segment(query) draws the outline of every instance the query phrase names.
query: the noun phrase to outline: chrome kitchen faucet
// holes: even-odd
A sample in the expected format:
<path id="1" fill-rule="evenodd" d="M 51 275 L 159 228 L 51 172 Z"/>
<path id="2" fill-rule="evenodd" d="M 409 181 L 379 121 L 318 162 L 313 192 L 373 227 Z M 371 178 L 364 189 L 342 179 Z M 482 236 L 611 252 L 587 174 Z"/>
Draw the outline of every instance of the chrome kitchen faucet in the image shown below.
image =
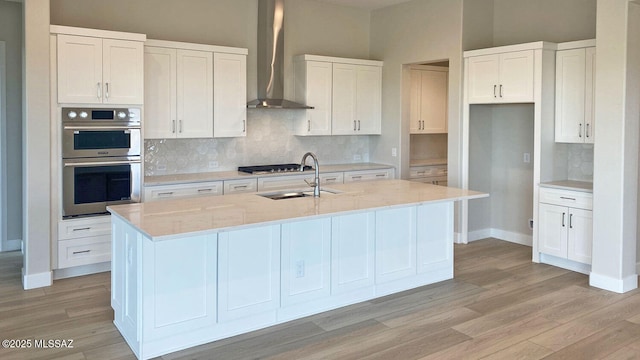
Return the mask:
<path id="1" fill-rule="evenodd" d="M 304 171 L 305 162 L 308 156 L 311 156 L 314 162 L 314 167 L 315 171 L 314 178 L 314 182 L 309 182 L 306 178 L 305 181 L 309 186 L 314 188 L 314 197 L 320 197 L 320 187 L 319 170 L 319 166 L 318 161 L 316 155 L 311 152 L 308 152 L 303 155 L 301 162 L 300 169 L 299 171 Z"/>

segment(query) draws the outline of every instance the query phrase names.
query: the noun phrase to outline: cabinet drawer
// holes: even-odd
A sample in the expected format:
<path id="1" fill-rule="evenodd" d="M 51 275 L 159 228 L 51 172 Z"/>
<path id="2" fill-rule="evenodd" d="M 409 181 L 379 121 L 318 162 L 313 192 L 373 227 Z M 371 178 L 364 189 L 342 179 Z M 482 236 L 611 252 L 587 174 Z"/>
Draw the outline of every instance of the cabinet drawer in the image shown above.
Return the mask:
<path id="1" fill-rule="evenodd" d="M 544 188 L 541 187 L 539 193 L 539 202 L 545 203 L 576 208 L 580 208 L 588 210 L 592 210 L 592 195 L 591 193 L 575 191 Z"/>
<path id="2" fill-rule="evenodd" d="M 384 180 L 393 178 L 393 169 L 386 169 L 382 170 L 374 170 L 360 171 L 344 172 L 344 183 L 360 181 Z"/>
<path id="3" fill-rule="evenodd" d="M 282 176 L 270 177 L 258 178 L 258 191 L 280 190 L 285 189 L 305 189 L 309 187 L 304 180 L 306 179 L 313 182 L 314 177 L 314 173 L 310 171 L 310 173 L 302 175 L 294 175 Z"/>
<path id="4" fill-rule="evenodd" d="M 412 178 L 409 180 L 414 181 L 421 182 L 431 184 L 445 186 L 447 186 L 447 177 L 445 176 L 429 176 L 431 177 Z"/>
<path id="5" fill-rule="evenodd" d="M 223 181 L 216 181 L 214 182 L 208 182 L 185 184 L 173 185 L 153 186 L 145 188 L 145 202 L 155 201 L 169 199 L 184 198 L 202 196 L 223 195 Z"/>
<path id="6" fill-rule="evenodd" d="M 419 178 L 433 176 L 437 176 L 441 177 L 442 176 L 447 177 L 447 165 L 435 165 L 433 166 L 416 166 L 410 168 L 410 179 Z"/>
<path id="7" fill-rule="evenodd" d="M 336 173 L 330 173 L 320 174 L 320 181 L 321 185 L 340 184 L 344 183 L 344 173 L 340 172 Z"/>
<path id="8" fill-rule="evenodd" d="M 91 236 L 105 235 L 110 236 L 111 232 L 111 220 L 110 216 L 101 216 L 95 217 L 80 219 L 61 220 L 58 224 L 58 239 L 63 240 L 88 237 Z"/>
<path id="9" fill-rule="evenodd" d="M 257 192 L 257 181 L 256 177 L 251 179 L 233 180 L 224 181 L 224 194 L 229 194 L 246 193 Z"/>
<path id="10" fill-rule="evenodd" d="M 111 235 L 102 235 L 68 240 L 58 241 L 58 269 L 104 262 L 111 260 Z"/>

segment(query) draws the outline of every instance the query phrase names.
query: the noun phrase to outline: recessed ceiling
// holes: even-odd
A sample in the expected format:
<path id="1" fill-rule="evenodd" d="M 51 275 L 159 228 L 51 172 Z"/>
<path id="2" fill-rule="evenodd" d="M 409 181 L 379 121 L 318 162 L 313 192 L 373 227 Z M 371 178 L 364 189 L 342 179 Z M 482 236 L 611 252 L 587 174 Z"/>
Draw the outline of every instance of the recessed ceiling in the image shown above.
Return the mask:
<path id="1" fill-rule="evenodd" d="M 410 1 L 412 0 L 315 0 L 317 1 L 336 4 L 347 6 L 356 7 L 371 10 L 373 10 L 390 6 Z"/>

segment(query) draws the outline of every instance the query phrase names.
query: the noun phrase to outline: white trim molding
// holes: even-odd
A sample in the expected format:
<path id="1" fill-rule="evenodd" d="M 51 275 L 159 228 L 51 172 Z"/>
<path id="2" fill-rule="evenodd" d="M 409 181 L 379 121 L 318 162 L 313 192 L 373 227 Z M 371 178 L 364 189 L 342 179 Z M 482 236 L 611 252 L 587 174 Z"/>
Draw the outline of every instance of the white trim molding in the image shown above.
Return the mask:
<path id="1" fill-rule="evenodd" d="M 589 285 L 591 286 L 618 293 L 624 293 L 632 290 L 638 288 L 638 275 L 634 274 L 621 279 L 614 278 L 592 272 L 589 275 Z"/>
<path id="2" fill-rule="evenodd" d="M 52 272 L 50 271 L 41 273 L 25 275 L 24 270 L 24 266 L 22 269 L 22 279 L 23 289 L 26 290 L 38 288 L 52 286 Z"/>
<path id="3" fill-rule="evenodd" d="M 500 229 L 492 228 L 486 228 L 488 229 L 483 229 L 472 231 L 468 233 L 468 241 L 470 242 L 484 239 L 489 238 L 494 238 L 505 241 L 528 246 L 532 246 L 532 236 L 530 235 L 513 232 Z"/>

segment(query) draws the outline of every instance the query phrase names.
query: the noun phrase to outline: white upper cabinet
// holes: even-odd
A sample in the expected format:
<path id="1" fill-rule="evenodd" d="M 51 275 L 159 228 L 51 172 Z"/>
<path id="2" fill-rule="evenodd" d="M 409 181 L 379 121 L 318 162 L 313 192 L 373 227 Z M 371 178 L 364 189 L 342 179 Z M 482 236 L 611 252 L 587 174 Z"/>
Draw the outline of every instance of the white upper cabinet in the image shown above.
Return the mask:
<path id="1" fill-rule="evenodd" d="M 143 43 L 139 41 L 112 39 L 105 39 L 97 37 L 58 34 L 57 39 L 58 99 L 58 103 L 99 104 L 143 104 Z"/>
<path id="2" fill-rule="evenodd" d="M 431 67 L 428 69 L 411 69 L 411 76 L 410 134 L 424 134 L 447 133 L 447 101 L 448 79 L 448 68 L 443 68 Z"/>
<path id="3" fill-rule="evenodd" d="M 332 134 L 337 135 L 368 134 L 381 134 L 381 86 L 382 76 L 381 67 L 374 66 L 333 63 L 333 87 Z"/>
<path id="4" fill-rule="evenodd" d="M 206 45 L 149 40 L 145 47 L 145 138 L 194 138 L 237 137 L 246 135 L 246 58 L 247 50 Z"/>
<path id="5" fill-rule="evenodd" d="M 296 135 L 369 135 L 381 133 L 381 106 L 382 62 L 369 60 L 339 58 L 311 55 L 301 55 L 295 58 L 295 100 L 315 108 L 306 110 L 306 119 L 298 125 Z"/>
<path id="6" fill-rule="evenodd" d="M 468 103 L 521 103 L 534 101 L 533 81 L 534 75 L 534 54 L 532 50 L 525 50 L 503 53 L 468 57 Z"/>
<path id="7" fill-rule="evenodd" d="M 593 98 L 595 62 L 595 47 L 562 50 L 556 53 L 556 96 L 555 119 L 555 141 L 569 143 L 594 143 Z"/>
<path id="8" fill-rule="evenodd" d="M 305 121 L 299 124 L 296 131 L 296 135 L 331 135 L 332 98 L 333 70 L 333 65 L 329 62 L 296 60 L 294 64 L 295 90 L 294 100 L 298 102 L 315 108 L 313 109 L 307 109 Z"/>
<path id="9" fill-rule="evenodd" d="M 213 133 L 214 137 L 239 137 L 246 136 L 246 95 L 247 91 L 246 66 L 246 55 L 219 53 L 214 53 L 214 128 Z"/>
<path id="10" fill-rule="evenodd" d="M 145 87 L 146 91 L 145 100 L 145 138 L 201 138 L 213 136 L 213 57 L 211 52 L 145 46 Z"/>

